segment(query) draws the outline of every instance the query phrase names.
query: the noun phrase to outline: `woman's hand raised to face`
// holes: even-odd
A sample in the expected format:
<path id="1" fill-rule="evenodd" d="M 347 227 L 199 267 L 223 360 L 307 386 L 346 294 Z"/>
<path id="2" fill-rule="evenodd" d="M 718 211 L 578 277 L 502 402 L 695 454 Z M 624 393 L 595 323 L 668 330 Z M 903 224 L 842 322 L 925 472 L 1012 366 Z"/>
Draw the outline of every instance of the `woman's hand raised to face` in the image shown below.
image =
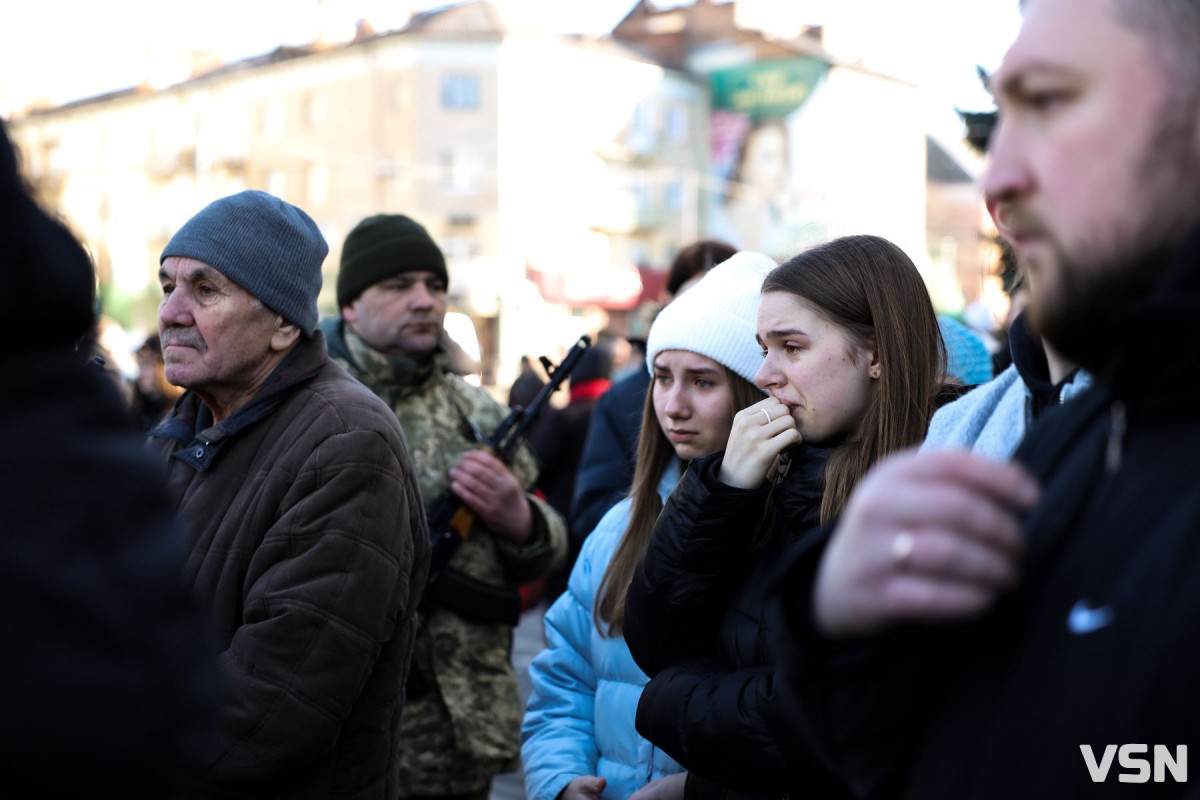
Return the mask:
<path id="1" fill-rule="evenodd" d="M 758 487 L 765 479 L 771 464 L 783 450 L 800 442 L 802 438 L 786 405 L 772 396 L 739 411 L 735 416 L 718 477 L 724 483 L 735 488 L 752 489 Z"/>

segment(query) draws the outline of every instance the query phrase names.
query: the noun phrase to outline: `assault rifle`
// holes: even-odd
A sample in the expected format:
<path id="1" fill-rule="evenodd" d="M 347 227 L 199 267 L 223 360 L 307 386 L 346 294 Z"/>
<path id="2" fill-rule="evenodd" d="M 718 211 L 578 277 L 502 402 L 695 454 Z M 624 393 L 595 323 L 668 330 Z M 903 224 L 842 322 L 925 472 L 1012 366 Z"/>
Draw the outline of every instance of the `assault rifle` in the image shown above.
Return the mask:
<path id="1" fill-rule="evenodd" d="M 476 515 L 451 489 L 446 489 L 436 501 L 427 520 L 431 537 L 431 559 L 427 582 L 420 609 L 426 612 L 435 606 L 443 607 L 475 621 L 518 623 L 520 614 L 520 597 L 518 591 L 481 582 L 448 567 L 449 561 L 468 536 Z M 480 444 L 483 449 L 507 463 L 513 448 L 531 425 L 553 394 L 566 380 L 592 342 L 587 336 L 581 336 L 557 367 L 544 356 L 539 358 L 549 377 L 549 381 L 527 407 L 515 406 L 490 437 Z"/>

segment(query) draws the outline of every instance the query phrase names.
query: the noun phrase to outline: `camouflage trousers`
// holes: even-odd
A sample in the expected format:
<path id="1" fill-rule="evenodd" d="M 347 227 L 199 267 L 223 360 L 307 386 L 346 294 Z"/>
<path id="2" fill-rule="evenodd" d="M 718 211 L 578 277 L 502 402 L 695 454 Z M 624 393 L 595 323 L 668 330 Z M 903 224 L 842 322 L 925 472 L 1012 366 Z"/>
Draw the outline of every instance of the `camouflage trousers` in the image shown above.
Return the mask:
<path id="1" fill-rule="evenodd" d="M 431 638 L 424 629 L 417 637 L 414 654 L 402 730 L 401 775 L 402 797 L 409 798 L 427 795 L 465 795 L 488 791 L 493 776 L 516 769 L 517 755 L 488 758 L 459 742 L 455 734 L 455 723 L 431 667 Z M 509 716 L 498 709 L 466 709 L 471 712 L 471 726 L 500 724 L 500 720 Z M 519 753 L 519 724 L 512 736 L 514 749 Z M 459 682 L 466 676 L 446 676 L 447 682 Z M 493 694 L 483 691 L 479 696 L 495 698 Z"/>

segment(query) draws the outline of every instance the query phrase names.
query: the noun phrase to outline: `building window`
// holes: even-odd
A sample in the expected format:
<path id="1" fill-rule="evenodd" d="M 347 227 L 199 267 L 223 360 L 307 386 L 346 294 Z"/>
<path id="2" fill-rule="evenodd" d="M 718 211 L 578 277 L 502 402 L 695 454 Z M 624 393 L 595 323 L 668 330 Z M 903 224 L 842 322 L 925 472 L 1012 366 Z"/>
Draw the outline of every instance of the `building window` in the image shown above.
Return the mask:
<path id="1" fill-rule="evenodd" d="M 467 74 L 449 74 L 443 76 L 442 81 L 441 103 L 443 108 L 454 109 L 476 109 L 479 104 L 479 81 L 477 75 Z"/>
<path id="2" fill-rule="evenodd" d="M 448 190 L 460 193 L 468 193 L 478 191 L 478 176 L 477 161 L 469 152 L 459 151 L 458 152 L 447 149 L 439 153 L 439 175 L 442 186 Z"/>
<path id="3" fill-rule="evenodd" d="M 667 115 L 667 132 L 671 141 L 676 142 L 681 142 L 686 140 L 688 131 L 688 111 L 686 107 L 681 105 L 672 105 L 669 109 Z"/>
<path id="4" fill-rule="evenodd" d="M 307 177 L 307 189 L 308 203 L 313 206 L 317 206 L 325 204 L 328 198 L 329 178 L 328 169 L 322 165 L 313 165 L 308 168 Z"/>
<path id="5" fill-rule="evenodd" d="M 304 114 L 306 125 L 311 129 L 321 126 L 325 122 L 326 116 L 326 100 L 324 96 L 314 93 L 310 93 L 305 97 L 304 108 Z"/>
<path id="6" fill-rule="evenodd" d="M 285 109 L 283 101 L 277 97 L 264 103 L 262 110 L 262 131 L 264 138 L 269 140 L 282 138 L 285 131 Z"/>
<path id="7" fill-rule="evenodd" d="M 635 239 L 630 242 L 629 250 L 632 263 L 641 265 L 651 263 L 648 257 L 648 249 L 646 243 L 640 239 Z"/>
<path id="8" fill-rule="evenodd" d="M 408 78 L 400 78 L 392 83 L 391 88 L 391 100 L 392 108 L 397 111 L 404 112 L 408 111 L 412 106 L 412 87 Z"/>
<path id="9" fill-rule="evenodd" d="M 655 150 L 655 130 L 656 126 L 655 109 L 649 100 L 644 100 L 635 107 L 632 115 L 626 141 L 626 145 L 636 154 L 645 155 Z"/>
<path id="10" fill-rule="evenodd" d="M 649 186 L 643 179 L 636 179 L 633 185 L 632 189 L 635 205 L 639 212 L 645 212 L 651 207 L 651 191 Z"/>
<path id="11" fill-rule="evenodd" d="M 286 196 L 286 181 L 284 173 L 281 169 L 271 169 L 266 173 L 265 186 L 265 191 L 269 194 L 282 198 Z"/>
<path id="12" fill-rule="evenodd" d="M 635 107 L 631 125 L 632 131 L 635 135 L 649 137 L 654 135 L 655 131 L 655 109 L 649 100 L 644 100 Z"/>
<path id="13" fill-rule="evenodd" d="M 667 207 L 673 211 L 678 212 L 682 210 L 683 206 L 683 183 L 679 180 L 675 180 L 668 183 L 665 188 L 665 203 Z"/>

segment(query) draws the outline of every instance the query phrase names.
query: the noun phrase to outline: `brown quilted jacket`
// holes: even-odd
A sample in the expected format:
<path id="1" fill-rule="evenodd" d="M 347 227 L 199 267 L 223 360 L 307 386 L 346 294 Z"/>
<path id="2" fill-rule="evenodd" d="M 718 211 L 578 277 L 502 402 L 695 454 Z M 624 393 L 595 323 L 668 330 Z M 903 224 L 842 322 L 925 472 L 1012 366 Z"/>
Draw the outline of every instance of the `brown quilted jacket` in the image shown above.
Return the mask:
<path id="1" fill-rule="evenodd" d="M 393 798 L 398 795 L 400 727 L 405 681 L 416 631 L 416 608 L 427 572 L 429 540 L 413 466 L 396 416 L 379 399 L 327 358 L 324 340 L 319 333 L 293 350 L 251 402 L 217 426 L 195 394 L 186 394 L 166 421 L 150 434 L 168 472 L 169 487 L 191 541 L 184 576 L 199 600 L 211 609 L 218 631 L 227 683 L 219 739 L 193 796 Z"/>

